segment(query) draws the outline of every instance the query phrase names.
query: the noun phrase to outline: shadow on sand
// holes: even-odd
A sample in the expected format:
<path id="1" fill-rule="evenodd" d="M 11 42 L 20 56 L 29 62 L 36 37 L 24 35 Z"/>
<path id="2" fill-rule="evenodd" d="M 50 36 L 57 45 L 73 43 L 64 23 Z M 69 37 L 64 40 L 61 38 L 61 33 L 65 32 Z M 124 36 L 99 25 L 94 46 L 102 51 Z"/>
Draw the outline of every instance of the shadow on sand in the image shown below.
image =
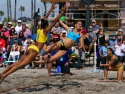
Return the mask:
<path id="1" fill-rule="evenodd" d="M 52 89 L 54 87 L 58 87 L 56 88 L 62 89 L 66 86 L 74 86 L 78 88 L 85 85 L 81 84 L 83 83 L 74 82 L 70 82 L 67 80 L 62 80 L 62 82 L 58 84 L 51 84 L 47 83 L 38 85 L 30 88 L 26 88 L 18 91 L 21 92 L 36 92 L 41 91 L 46 89 L 47 90 Z M 42 88 L 40 88 L 41 85 Z"/>

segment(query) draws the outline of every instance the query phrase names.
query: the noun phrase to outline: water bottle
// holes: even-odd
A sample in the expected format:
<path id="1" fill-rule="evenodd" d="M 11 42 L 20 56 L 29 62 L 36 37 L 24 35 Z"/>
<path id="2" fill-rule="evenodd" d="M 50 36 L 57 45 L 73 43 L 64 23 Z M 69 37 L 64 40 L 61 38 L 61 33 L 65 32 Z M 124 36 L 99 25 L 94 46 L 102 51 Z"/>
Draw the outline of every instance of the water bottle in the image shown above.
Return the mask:
<path id="1" fill-rule="evenodd" d="M 57 66 L 57 73 L 61 73 L 61 66 Z"/>

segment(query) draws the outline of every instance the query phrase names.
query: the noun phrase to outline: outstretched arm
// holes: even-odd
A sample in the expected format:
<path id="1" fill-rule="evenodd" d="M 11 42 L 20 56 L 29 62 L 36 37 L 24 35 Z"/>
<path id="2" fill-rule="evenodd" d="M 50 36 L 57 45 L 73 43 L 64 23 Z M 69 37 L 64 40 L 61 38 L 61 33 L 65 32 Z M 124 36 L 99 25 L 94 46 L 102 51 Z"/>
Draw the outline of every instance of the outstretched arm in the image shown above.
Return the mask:
<path id="1" fill-rule="evenodd" d="M 61 12 L 60 13 L 54 20 L 49 27 L 46 28 L 44 32 L 48 33 L 49 29 L 50 31 L 51 29 L 57 22 L 62 15 L 66 10 L 66 6 L 67 7 L 65 3 L 64 7 L 63 7 Z"/>
<path id="2" fill-rule="evenodd" d="M 53 2 L 51 7 L 49 11 L 47 13 L 44 18 L 45 21 L 46 19 L 47 21 L 48 17 L 53 9 L 55 9 L 56 5 L 56 4 L 57 3 Z"/>
<path id="3" fill-rule="evenodd" d="M 69 27 L 60 20 L 59 22 L 62 26 L 62 27 L 66 29 L 66 31 L 70 32 L 69 31 L 72 29 Z"/>

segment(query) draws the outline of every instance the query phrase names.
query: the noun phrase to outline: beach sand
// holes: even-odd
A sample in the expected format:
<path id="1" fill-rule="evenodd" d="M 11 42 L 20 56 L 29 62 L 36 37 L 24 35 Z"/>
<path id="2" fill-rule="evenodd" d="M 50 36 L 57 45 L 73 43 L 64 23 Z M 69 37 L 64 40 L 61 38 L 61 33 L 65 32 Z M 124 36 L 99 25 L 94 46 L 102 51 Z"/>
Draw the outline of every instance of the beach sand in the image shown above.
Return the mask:
<path id="1" fill-rule="evenodd" d="M 102 79 L 103 77 L 103 72 L 93 73 L 88 73 L 84 72 L 87 70 L 91 70 L 94 68 L 90 68 L 88 67 L 86 68 L 85 68 L 78 70 L 74 68 L 71 68 L 71 72 L 75 75 L 65 77 L 60 75 L 54 75 L 50 77 L 47 77 L 47 70 L 45 69 L 21 69 L 8 76 L 0 85 L 0 94 L 125 94 L 125 83 L 110 82 L 97 82 L 96 79 Z M 109 78 L 116 78 L 117 74 L 117 72 L 110 71 L 108 77 Z M 4 70 L 4 68 L 0 68 L 0 72 Z M 5 93 L 2 93 L 3 92 Z"/>

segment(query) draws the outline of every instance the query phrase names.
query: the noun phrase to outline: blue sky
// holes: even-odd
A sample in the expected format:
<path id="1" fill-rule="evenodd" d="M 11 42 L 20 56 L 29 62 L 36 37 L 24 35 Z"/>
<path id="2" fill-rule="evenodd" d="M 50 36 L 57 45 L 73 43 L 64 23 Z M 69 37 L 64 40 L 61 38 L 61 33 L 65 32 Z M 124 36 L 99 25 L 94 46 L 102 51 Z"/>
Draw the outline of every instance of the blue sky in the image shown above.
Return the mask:
<path id="1" fill-rule="evenodd" d="M 17 20 L 21 15 L 21 14 L 19 10 L 20 5 L 21 6 L 24 6 L 25 8 L 25 10 L 22 15 L 27 17 L 31 17 L 31 0 L 17 0 L 17 15 L 16 13 L 17 17 Z M 7 17 L 7 0 L 1 0 L 0 5 L 0 11 L 3 11 L 4 13 L 4 17 L 3 15 L 2 19 L 5 17 Z M 39 7 L 40 9 L 40 14 L 42 17 L 42 11 L 44 11 L 44 6 L 42 2 L 40 1 L 42 0 L 36 0 L 36 11 Z M 15 0 L 11 0 L 12 14 L 12 18 L 14 18 L 14 4 Z"/>

